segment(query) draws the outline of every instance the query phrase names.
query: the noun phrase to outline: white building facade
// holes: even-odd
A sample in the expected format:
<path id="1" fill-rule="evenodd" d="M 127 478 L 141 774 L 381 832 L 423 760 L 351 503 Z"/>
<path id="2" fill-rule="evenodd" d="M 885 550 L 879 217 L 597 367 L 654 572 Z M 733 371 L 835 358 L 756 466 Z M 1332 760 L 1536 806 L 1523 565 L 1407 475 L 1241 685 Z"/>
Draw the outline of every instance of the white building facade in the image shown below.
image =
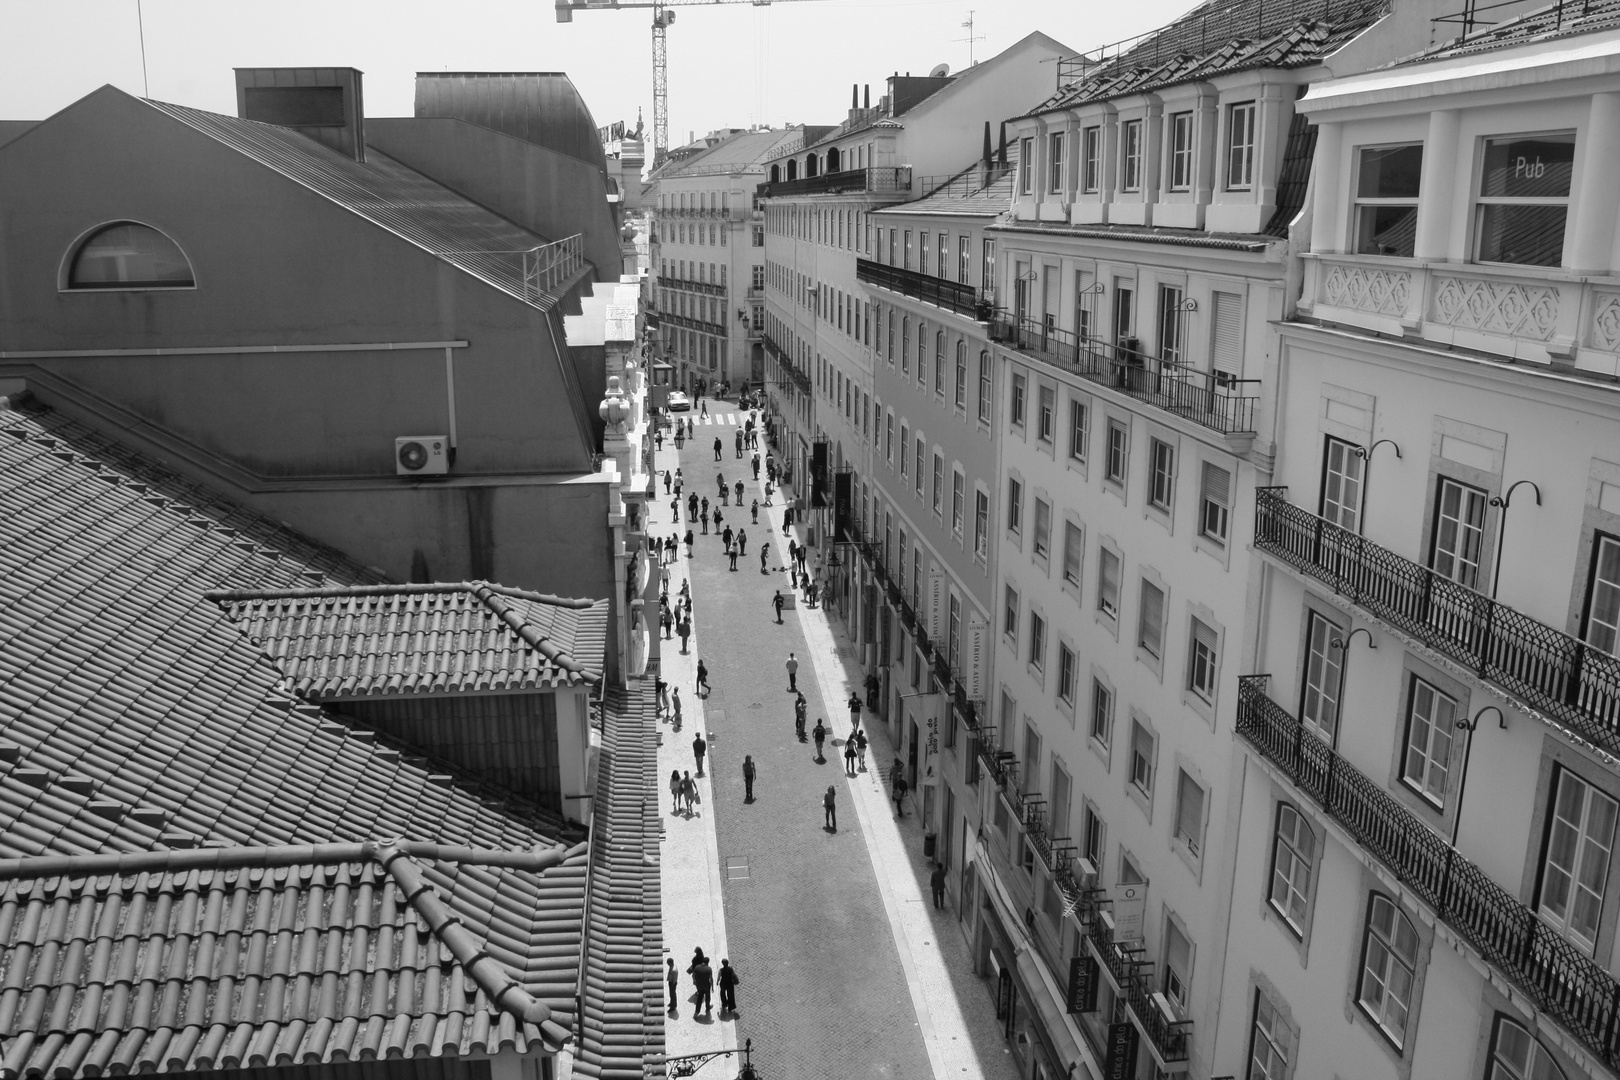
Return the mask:
<path id="1" fill-rule="evenodd" d="M 1620 390 L 1620 258 L 1615 225 L 1620 204 L 1620 44 L 1607 7 L 1525 15 L 1410 64 L 1316 85 L 1298 106 L 1318 126 L 1312 231 L 1298 318 L 1281 325 L 1278 449 L 1272 484 L 1256 498 L 1254 654 L 1239 692 L 1231 937 L 1248 948 L 1223 974 L 1219 1068 L 1265 1068 L 1265 1076 L 1328 1076 L 1353 1061 L 1360 1077 L 1613 1077 L 1617 1052 L 1615 823 L 1620 814 Z"/>

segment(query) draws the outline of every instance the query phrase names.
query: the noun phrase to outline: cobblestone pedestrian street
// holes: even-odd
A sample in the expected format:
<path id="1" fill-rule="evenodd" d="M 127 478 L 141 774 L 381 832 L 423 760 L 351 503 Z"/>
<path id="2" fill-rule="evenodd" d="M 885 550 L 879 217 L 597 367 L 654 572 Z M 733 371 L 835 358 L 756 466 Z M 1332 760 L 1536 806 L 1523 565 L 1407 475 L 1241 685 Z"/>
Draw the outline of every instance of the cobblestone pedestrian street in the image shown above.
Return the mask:
<path id="1" fill-rule="evenodd" d="M 934 911 L 927 901 L 927 876 L 915 806 L 897 823 L 881 771 L 893 758 L 881 726 L 871 727 L 867 769 L 848 777 L 842 754 L 849 727 L 847 699 L 858 673 L 821 609 L 789 608 L 778 626 L 770 602 L 775 589 L 790 594 L 780 497 L 753 523 L 747 506 L 764 491 L 733 447 L 738 417 L 731 406 L 710 404 L 711 417 L 692 414 L 697 432 L 679 456 L 687 491 L 715 496 L 717 472 L 745 484 L 744 506 L 723 506 L 726 524 L 747 530 L 747 552 L 731 571 L 719 536 L 695 528 L 694 558 L 671 568 L 672 596 L 690 574 L 695 632 L 691 654 L 681 656 L 678 641 L 664 642 L 662 674 L 682 694 L 684 725 L 678 735 L 665 723 L 661 768 L 692 769 L 692 736 L 701 729 L 708 744 L 703 799 L 696 816 L 668 815 L 665 848 L 665 940 L 682 973 L 679 1017 L 670 1017 L 670 1055 L 754 1043 L 754 1065 L 770 1080 L 827 1076 L 1011 1080 L 1015 1076 L 986 987 L 968 969 L 967 946 L 953 911 Z M 693 947 L 713 942 L 739 971 L 738 1015 L 694 1019 L 685 969 Z M 807 733 L 823 717 L 830 732 L 820 761 L 813 740 L 797 740 L 785 663 L 790 650 L 799 658 L 798 685 L 808 702 Z M 697 895 L 716 878 L 724 911 L 705 911 Z M 751 753 L 757 769 L 754 803 L 746 803 L 742 762 Z M 837 832 L 824 827 L 823 796 L 831 785 L 837 800 Z M 703 659 L 712 691 L 697 699 L 694 667 Z M 651 526 L 661 536 L 671 529 L 666 499 Z M 667 439 L 659 468 L 675 466 L 674 445 Z M 762 572 L 758 550 L 769 542 L 768 569 Z M 722 438 L 722 462 L 712 459 L 715 435 Z M 709 850 L 710 873 L 696 864 Z M 697 829 L 714 836 L 710 844 L 700 842 Z"/>

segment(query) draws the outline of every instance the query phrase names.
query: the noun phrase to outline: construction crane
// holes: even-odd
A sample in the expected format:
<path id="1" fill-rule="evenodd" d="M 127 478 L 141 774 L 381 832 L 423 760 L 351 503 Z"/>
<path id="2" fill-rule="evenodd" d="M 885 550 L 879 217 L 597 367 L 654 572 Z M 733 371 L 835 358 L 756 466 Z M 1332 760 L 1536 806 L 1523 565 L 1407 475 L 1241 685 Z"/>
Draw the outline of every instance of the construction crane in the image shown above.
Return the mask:
<path id="1" fill-rule="evenodd" d="M 654 134 L 654 169 L 663 164 L 669 150 L 666 39 L 667 27 L 675 21 L 675 13 L 668 9 L 681 7 L 748 4 L 755 7 L 766 7 L 772 3 L 799 2 L 804 0 L 556 0 L 556 18 L 559 23 L 571 23 L 575 11 L 642 8 L 653 10 L 652 37 L 653 46 Z"/>

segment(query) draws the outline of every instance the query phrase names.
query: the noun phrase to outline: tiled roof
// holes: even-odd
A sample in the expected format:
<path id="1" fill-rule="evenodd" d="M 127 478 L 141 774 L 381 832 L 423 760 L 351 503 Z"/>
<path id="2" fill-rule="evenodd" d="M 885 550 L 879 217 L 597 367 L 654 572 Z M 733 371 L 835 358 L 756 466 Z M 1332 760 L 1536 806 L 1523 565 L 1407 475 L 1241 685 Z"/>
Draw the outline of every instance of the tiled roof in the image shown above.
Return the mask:
<path id="1" fill-rule="evenodd" d="M 1298 67 L 1322 60 L 1389 11 L 1390 0 L 1208 0 L 1171 23 L 1126 45 L 1118 54 L 1104 60 L 1077 81 L 1064 86 L 1027 115 L 1035 116 L 1085 103 L 1156 90 L 1160 88 L 1249 69 Z"/>
<path id="2" fill-rule="evenodd" d="M 24 1074 L 74 1080 L 107 1068 L 202 1069 L 230 1061 L 337 1061 L 363 1055 L 457 1055 L 500 1046 L 553 1048 L 574 1026 L 584 944 L 587 852 L 575 845 L 560 864 L 545 869 L 531 854 L 582 839 L 577 826 L 374 733 L 357 730 L 293 694 L 283 673 L 204 594 L 213 589 L 270 590 L 378 584 L 375 575 L 345 558 L 157 466 L 56 412 L 30 405 L 0 409 L 0 855 L 4 894 L 0 898 L 0 1079 Z M 161 949 L 138 950 L 125 930 L 166 925 Z M 275 936 L 231 933 L 235 923 L 276 927 Z M 502 994 L 502 971 L 525 992 Z M 291 995 L 278 1005 L 248 988 Z M 462 930 L 435 916 L 450 911 Z M 480 948 L 500 967 L 476 960 Z"/>
<path id="3" fill-rule="evenodd" d="M 733 166 L 731 171 L 743 172 L 760 165 L 779 148 L 791 141 L 802 140 L 802 129 L 792 128 L 741 133 L 683 159 L 661 175 L 661 179 L 675 179 L 690 175 L 713 175 L 725 166 Z"/>
<path id="4" fill-rule="evenodd" d="M 552 1007 L 571 1000 L 585 844 L 524 853 L 394 842 L 21 859 L 0 864 L 0 1075 L 6 1078 L 198 1071 L 426 1056 L 435 1057 L 558 1048 L 570 1036 Z"/>
<path id="5" fill-rule="evenodd" d="M 577 1074 L 607 1080 L 642 1080 L 663 1075 L 665 999 L 661 969 L 663 953 L 659 861 L 662 826 L 656 755 L 659 738 L 650 681 L 634 683 L 629 691 L 609 690 L 598 765 L 597 810 L 593 823 L 587 974 L 582 993 L 581 1045 L 574 1064 Z"/>
<path id="6" fill-rule="evenodd" d="M 981 163 L 977 162 L 922 198 L 896 206 L 884 208 L 883 213 L 971 216 L 995 216 L 1007 211 L 1012 205 L 1018 153 L 1018 148 L 1015 140 L 1007 146 L 1007 166 L 996 165 L 989 175 L 987 184 L 980 181 Z"/>
<path id="7" fill-rule="evenodd" d="M 1110 240 L 1237 251 L 1264 252 L 1275 240 L 1263 234 L 1218 234 L 1192 229 L 1116 224 L 1072 225 L 1064 222 L 1010 221 L 989 226 L 990 231 L 1018 233 L 1038 233 L 1101 240 Z"/>
<path id="8" fill-rule="evenodd" d="M 1505 47 L 1620 29 L 1620 0 L 1584 0 L 1582 4 L 1566 3 L 1554 4 L 1501 22 L 1423 53 L 1417 60 L 1445 59 L 1482 53 Z"/>
<path id="9" fill-rule="evenodd" d="M 364 164 L 287 128 L 148 99 L 145 103 L 505 293 L 536 306 L 547 307 L 556 302 L 558 295 L 525 284 L 522 253 L 548 241 L 368 146 Z"/>
<path id="10" fill-rule="evenodd" d="M 601 678 L 607 619 L 607 601 L 571 600 L 477 582 L 449 584 L 357 586 L 307 590 L 237 590 L 208 592 L 249 639 L 262 647 L 301 695 L 321 699 L 382 695 L 534 690 L 594 683 Z"/>

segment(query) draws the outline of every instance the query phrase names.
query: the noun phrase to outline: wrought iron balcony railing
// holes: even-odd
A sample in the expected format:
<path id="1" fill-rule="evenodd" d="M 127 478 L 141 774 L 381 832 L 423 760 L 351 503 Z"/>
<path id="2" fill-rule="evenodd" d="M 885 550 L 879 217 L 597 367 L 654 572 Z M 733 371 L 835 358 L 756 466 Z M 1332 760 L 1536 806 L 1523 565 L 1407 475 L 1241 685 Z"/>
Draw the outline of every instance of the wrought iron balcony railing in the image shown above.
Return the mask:
<path id="1" fill-rule="evenodd" d="M 990 320 L 990 339 L 1033 354 L 1054 365 L 1227 435 L 1253 432 L 1259 380 L 1231 378 L 1216 372 L 1208 372 L 1093 339 L 1078 339 L 1073 333 L 998 309 Z"/>
<path id="2" fill-rule="evenodd" d="M 1272 487 L 1257 492 L 1254 545 L 1322 582 L 1373 615 L 1474 670 L 1480 676 L 1611 753 L 1620 752 L 1620 659 L 1479 593 L 1286 501 L 1286 488 Z"/>
<path id="3" fill-rule="evenodd" d="M 987 319 L 990 315 L 990 309 L 971 286 L 903 268 L 884 264 L 864 258 L 857 258 L 857 280 L 940 306 L 971 319 Z"/>
<path id="4" fill-rule="evenodd" d="M 1145 949 L 1125 941 L 1115 942 L 1105 919 L 1092 919 L 1086 932 L 1099 958 L 1122 993 L 1128 1008 L 1139 1027 L 1146 1035 L 1158 1057 L 1165 1063 L 1187 1061 L 1192 1021 L 1174 1019 L 1166 1014 L 1154 999 L 1156 993 L 1153 987 L 1153 963 L 1145 959 Z"/>
<path id="5" fill-rule="evenodd" d="M 856 192 L 903 195 L 909 193 L 911 185 L 911 166 L 890 166 L 865 168 L 826 173 L 819 176 L 761 184 L 757 192 L 762 198 Z"/>
<path id="6" fill-rule="evenodd" d="M 798 369 L 784 349 L 767 334 L 762 334 L 762 341 L 766 353 L 776 360 L 779 368 L 791 383 L 802 393 L 808 395 L 811 391 L 811 383 L 808 374 Z"/>
<path id="7" fill-rule="evenodd" d="M 1345 761 L 1266 694 L 1267 675 L 1240 677 L 1236 733 L 1274 765 L 1429 905 L 1490 963 L 1502 971 L 1546 1012 L 1554 1017 L 1612 1068 L 1620 1063 L 1620 983 L 1387 794 L 1380 786 Z"/>

